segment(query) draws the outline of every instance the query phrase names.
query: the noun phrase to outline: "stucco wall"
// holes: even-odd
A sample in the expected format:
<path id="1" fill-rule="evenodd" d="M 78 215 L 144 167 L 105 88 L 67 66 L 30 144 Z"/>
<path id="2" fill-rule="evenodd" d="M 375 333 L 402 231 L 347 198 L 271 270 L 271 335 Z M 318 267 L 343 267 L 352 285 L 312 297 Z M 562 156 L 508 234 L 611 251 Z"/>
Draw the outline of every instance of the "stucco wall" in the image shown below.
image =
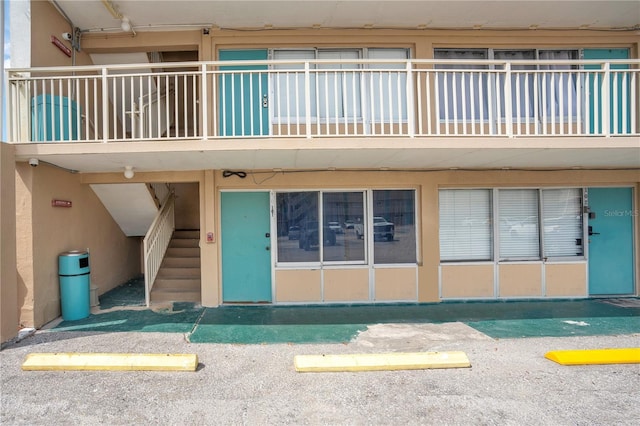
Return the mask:
<path id="1" fill-rule="evenodd" d="M 442 298 L 494 298 L 494 265 L 464 266 L 449 265 L 440 267 L 438 189 L 443 188 L 498 187 L 559 187 L 622 186 L 631 185 L 636 188 L 635 206 L 638 210 L 638 171 L 602 171 L 572 170 L 551 172 L 503 170 L 497 171 L 379 172 L 372 171 L 352 172 L 331 171 L 278 173 L 260 172 L 255 175 L 255 179 L 240 179 L 233 176 L 226 178 L 216 171 L 216 191 L 237 189 L 270 190 L 346 189 L 415 188 L 419 197 L 418 226 L 418 302 L 431 302 L 440 300 L 440 278 L 443 284 Z M 585 297 L 586 279 L 584 272 L 574 276 L 571 265 L 560 268 L 551 265 L 549 272 L 550 287 L 548 295 L 543 294 L 542 264 L 533 262 L 525 265 L 506 265 L 495 273 L 502 276 L 498 297 Z M 308 292 L 301 298 L 291 279 L 290 271 L 276 273 L 277 301 L 309 299 Z M 362 296 L 364 289 L 359 280 L 336 278 L 343 283 L 355 282 L 352 289 L 340 289 L 355 292 L 357 298 L 350 294 L 348 299 L 341 294 L 342 300 L 354 300 Z M 638 257 L 637 242 L 640 238 L 637 215 L 635 219 L 636 249 L 636 295 L 638 286 Z M 404 299 L 400 293 L 408 290 L 403 288 L 397 294 L 386 292 L 385 299 Z M 525 275 L 531 279 L 522 280 L 520 267 L 526 269 Z M 277 286 L 281 277 L 285 278 L 282 289 Z M 203 266 L 213 262 L 203 257 Z M 220 274 L 215 287 L 220 290 Z M 566 280 L 564 287 L 558 280 Z M 482 271 L 480 282 L 477 272 Z"/>
<path id="2" fill-rule="evenodd" d="M 81 185 L 79 176 L 44 164 L 34 168 L 25 163 L 18 163 L 16 168 L 17 228 L 18 239 L 17 244 L 18 259 L 19 303 L 21 307 L 21 322 L 25 325 L 38 327 L 60 315 L 60 305 L 57 261 L 59 253 L 71 250 L 90 250 L 91 284 L 99 287 L 98 295 L 140 274 L 140 239 L 125 236 L 88 185 Z M 52 207 L 51 203 L 53 199 L 72 201 L 72 208 Z"/>
<path id="3" fill-rule="evenodd" d="M 0 342 L 4 342 L 16 336 L 19 329 L 17 275 L 16 270 L 16 237 L 15 226 L 16 222 L 15 207 L 15 184 L 14 151 L 13 146 L 0 142 L 0 247 Z"/>
<path id="4" fill-rule="evenodd" d="M 199 187 L 198 183 L 176 183 L 171 185 L 175 192 L 176 197 L 175 208 L 175 225 L 176 229 L 200 229 L 199 200 Z"/>
<path id="5" fill-rule="evenodd" d="M 50 37 L 55 36 L 64 44 L 71 49 L 71 42 L 67 41 L 62 38 L 62 33 L 68 32 L 70 33 L 74 31 L 64 18 L 58 14 L 53 5 L 47 1 L 31 1 L 31 64 L 26 66 L 36 67 L 45 66 L 68 66 L 73 65 L 75 60 L 75 65 L 92 65 L 89 55 L 83 51 L 75 52 L 75 56 L 69 57 L 51 43 Z"/>

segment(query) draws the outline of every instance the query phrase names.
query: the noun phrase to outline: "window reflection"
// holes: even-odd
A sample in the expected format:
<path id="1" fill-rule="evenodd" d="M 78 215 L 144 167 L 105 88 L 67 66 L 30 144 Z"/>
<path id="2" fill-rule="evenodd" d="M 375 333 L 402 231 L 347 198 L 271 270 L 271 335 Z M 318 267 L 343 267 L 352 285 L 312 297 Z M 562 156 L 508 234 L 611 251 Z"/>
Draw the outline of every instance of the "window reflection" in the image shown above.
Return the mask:
<path id="1" fill-rule="evenodd" d="M 276 194 L 278 247 L 277 256 L 278 262 L 318 262 L 320 258 L 318 248 L 319 243 L 318 238 L 318 204 L 319 192 L 292 192 L 290 193 L 280 193 Z"/>
<path id="2" fill-rule="evenodd" d="M 396 263 L 416 263 L 416 240 L 415 217 L 415 190 L 375 190 L 373 194 L 373 223 L 374 245 L 374 260 L 375 264 Z"/>
<path id="3" fill-rule="evenodd" d="M 282 263 L 328 262 L 355 263 L 360 264 L 367 263 L 367 242 L 373 239 L 373 255 L 375 264 L 416 263 L 416 235 L 415 190 L 377 190 L 371 192 L 373 196 L 373 211 L 368 211 L 365 195 L 365 191 L 285 192 L 276 194 L 277 218 L 277 262 Z M 322 205 L 322 215 L 320 218 L 320 201 Z"/>
<path id="4" fill-rule="evenodd" d="M 364 215 L 364 194 L 360 192 L 325 192 L 323 196 L 323 233 L 325 243 L 323 249 L 323 259 L 330 262 L 334 261 L 353 262 L 365 260 L 365 241 L 358 233 L 362 226 Z"/>

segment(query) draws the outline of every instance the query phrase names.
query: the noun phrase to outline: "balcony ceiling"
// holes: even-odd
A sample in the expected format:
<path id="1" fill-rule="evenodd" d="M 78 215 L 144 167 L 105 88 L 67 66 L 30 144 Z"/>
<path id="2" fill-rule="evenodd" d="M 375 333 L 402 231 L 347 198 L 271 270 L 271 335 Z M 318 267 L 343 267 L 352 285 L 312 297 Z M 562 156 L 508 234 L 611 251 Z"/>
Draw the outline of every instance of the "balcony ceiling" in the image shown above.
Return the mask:
<path id="1" fill-rule="evenodd" d="M 270 27 L 277 28 L 313 27 L 338 28 L 494 28 L 498 29 L 515 28 L 614 28 L 619 29 L 640 28 L 640 2 L 621 0 L 532 1 L 522 0 L 475 1 L 463 0 L 392 0 L 382 1 L 360 0 L 282 0 L 278 1 L 234 0 L 204 1 L 182 0 L 115 0 L 111 1 L 93 0 L 50 0 L 58 5 L 76 26 L 83 30 L 117 30 L 120 26 L 119 15 L 127 16 L 136 31 L 180 30 L 187 27 L 258 28 Z"/>
<path id="2" fill-rule="evenodd" d="M 608 138 L 599 137 L 519 138 L 444 138 L 316 139 L 260 139 L 201 141 L 155 141 L 141 142 L 16 144 L 16 160 L 25 162 L 33 158 L 82 173 L 123 172 L 125 166 L 132 166 L 136 172 L 187 171 L 212 169 L 225 170 L 281 170 L 400 169 L 435 170 L 464 169 L 640 169 L 640 144 L 636 136 Z"/>

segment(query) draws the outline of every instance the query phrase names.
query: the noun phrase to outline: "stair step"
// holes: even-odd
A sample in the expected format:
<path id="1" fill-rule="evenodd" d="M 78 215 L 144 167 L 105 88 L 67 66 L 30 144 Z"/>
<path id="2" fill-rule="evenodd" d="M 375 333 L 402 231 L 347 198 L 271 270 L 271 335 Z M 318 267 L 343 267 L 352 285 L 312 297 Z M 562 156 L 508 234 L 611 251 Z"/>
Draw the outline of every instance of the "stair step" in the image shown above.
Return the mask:
<path id="1" fill-rule="evenodd" d="M 199 267 L 161 267 L 157 274 L 157 278 L 200 278 L 201 272 Z"/>
<path id="2" fill-rule="evenodd" d="M 194 302 L 199 303 L 201 299 L 201 290 L 200 249 L 200 230 L 175 230 L 150 294 L 151 303 L 176 302 Z"/>
<path id="3" fill-rule="evenodd" d="M 199 303 L 201 300 L 201 296 L 200 291 L 183 291 L 179 292 L 162 290 L 163 291 L 151 292 L 151 303 L 166 302 L 192 302 Z"/>
<path id="4" fill-rule="evenodd" d="M 186 248 L 182 247 L 169 247 L 166 252 L 165 257 L 195 257 L 200 258 L 200 249 L 197 247 L 190 247 Z"/>
<path id="5" fill-rule="evenodd" d="M 165 257 L 162 263 L 161 268 L 167 267 L 178 268 L 192 267 L 196 268 L 200 267 L 200 257 Z"/>
<path id="6" fill-rule="evenodd" d="M 157 278 L 152 288 L 152 293 L 158 291 L 169 291 L 173 292 L 188 291 L 200 291 L 201 285 L 200 279 L 186 278 Z"/>
<path id="7" fill-rule="evenodd" d="M 199 239 L 185 238 L 177 238 L 173 237 L 170 242 L 169 247 L 176 248 L 198 248 L 199 246 Z"/>
<path id="8" fill-rule="evenodd" d="M 186 238 L 187 239 L 200 239 L 200 230 L 175 230 L 173 234 L 173 238 L 180 239 Z"/>

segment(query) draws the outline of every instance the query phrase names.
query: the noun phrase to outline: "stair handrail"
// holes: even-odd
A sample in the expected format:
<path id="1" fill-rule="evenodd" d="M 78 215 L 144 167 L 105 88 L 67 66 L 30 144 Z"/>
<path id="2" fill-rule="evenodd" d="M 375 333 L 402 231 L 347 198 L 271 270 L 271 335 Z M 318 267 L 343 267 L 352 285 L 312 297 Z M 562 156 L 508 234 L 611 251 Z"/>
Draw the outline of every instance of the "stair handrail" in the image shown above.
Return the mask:
<path id="1" fill-rule="evenodd" d="M 144 258 L 145 300 L 147 308 L 150 304 L 150 294 L 157 275 L 175 229 L 175 196 L 173 192 L 169 192 L 163 201 L 161 209 L 159 210 L 143 240 Z"/>

